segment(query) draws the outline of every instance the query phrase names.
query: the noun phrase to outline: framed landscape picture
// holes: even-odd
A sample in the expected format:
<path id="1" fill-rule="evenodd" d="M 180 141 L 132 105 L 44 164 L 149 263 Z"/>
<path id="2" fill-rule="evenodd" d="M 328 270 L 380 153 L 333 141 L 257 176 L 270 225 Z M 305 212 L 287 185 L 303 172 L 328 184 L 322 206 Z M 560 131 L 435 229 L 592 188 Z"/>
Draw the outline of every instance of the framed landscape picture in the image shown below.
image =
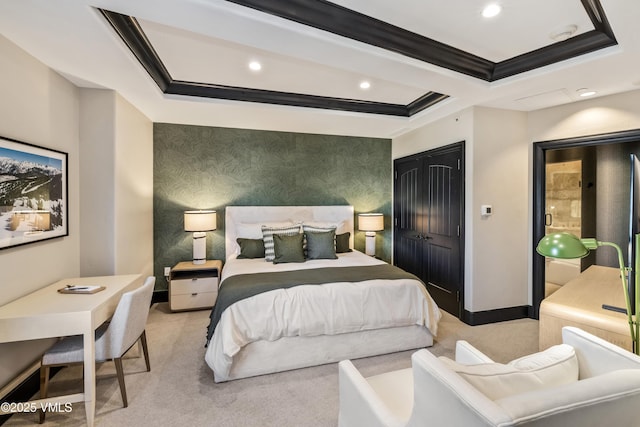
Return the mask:
<path id="1" fill-rule="evenodd" d="M 68 235 L 67 166 L 67 153 L 32 145 L 8 138 L 0 137 L 0 249 L 12 247 Z"/>

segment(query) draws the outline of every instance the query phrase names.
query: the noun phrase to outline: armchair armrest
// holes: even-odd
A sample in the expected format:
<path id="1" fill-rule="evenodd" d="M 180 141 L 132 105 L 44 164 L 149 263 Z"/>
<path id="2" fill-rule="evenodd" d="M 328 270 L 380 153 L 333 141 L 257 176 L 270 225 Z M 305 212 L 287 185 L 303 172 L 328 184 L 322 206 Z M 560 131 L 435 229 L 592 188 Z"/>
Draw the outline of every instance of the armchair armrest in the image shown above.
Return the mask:
<path id="1" fill-rule="evenodd" d="M 380 397 L 366 379 L 360 373 L 350 360 L 339 361 L 339 419 L 338 423 L 339 427 L 356 427 L 360 426 L 383 427 L 400 427 L 405 425 L 406 420 L 400 420 L 390 411 L 386 404 Z"/>
<path id="2" fill-rule="evenodd" d="M 637 404 L 640 394 L 640 370 L 636 369 L 616 371 L 579 381 L 554 387 L 546 388 L 519 394 L 494 401 L 505 410 L 517 425 L 530 423 L 537 426 L 633 426 L 638 425 Z"/>
<path id="3" fill-rule="evenodd" d="M 456 426 L 493 427 L 499 425 L 507 425 L 511 420 L 503 409 L 449 368 L 438 358 L 425 349 L 413 354 L 412 361 L 414 380 L 414 402 L 413 411 L 407 427 L 440 426 Z"/>
<path id="4" fill-rule="evenodd" d="M 493 360 L 481 352 L 466 341 L 460 340 L 456 342 L 455 358 L 456 362 L 467 365 L 470 365 L 486 363 L 494 363 Z"/>
<path id="5" fill-rule="evenodd" d="M 616 370 L 625 369 L 640 369 L 640 357 L 611 343 L 575 327 L 563 327 L 562 332 L 563 343 L 571 345 L 575 350 L 579 364 L 580 379 L 588 378 L 608 373 Z"/>

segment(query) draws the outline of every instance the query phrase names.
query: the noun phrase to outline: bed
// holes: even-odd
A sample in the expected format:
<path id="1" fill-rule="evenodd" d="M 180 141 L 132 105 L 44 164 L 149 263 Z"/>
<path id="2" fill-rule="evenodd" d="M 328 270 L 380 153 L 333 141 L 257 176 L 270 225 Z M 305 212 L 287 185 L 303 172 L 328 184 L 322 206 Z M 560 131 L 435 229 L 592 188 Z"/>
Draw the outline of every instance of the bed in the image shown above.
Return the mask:
<path id="1" fill-rule="evenodd" d="M 226 207 L 225 222 L 226 261 L 221 276 L 218 300 L 212 312 L 204 360 L 213 371 L 215 383 L 351 359 L 431 346 L 442 314 L 418 278 L 353 249 L 354 211 L 352 206 L 244 207 Z M 262 241 L 264 225 L 267 230 L 299 226 L 310 256 L 317 253 L 314 239 L 327 237 L 327 228 L 339 237 L 333 240 L 341 248 L 334 258 L 307 259 L 303 262 L 267 262 L 270 255 L 267 242 L 266 257 L 242 257 L 248 253 L 246 243 Z M 290 280 L 285 284 L 280 283 L 281 279 Z M 242 250 L 238 242 L 239 238 L 243 244 Z"/>

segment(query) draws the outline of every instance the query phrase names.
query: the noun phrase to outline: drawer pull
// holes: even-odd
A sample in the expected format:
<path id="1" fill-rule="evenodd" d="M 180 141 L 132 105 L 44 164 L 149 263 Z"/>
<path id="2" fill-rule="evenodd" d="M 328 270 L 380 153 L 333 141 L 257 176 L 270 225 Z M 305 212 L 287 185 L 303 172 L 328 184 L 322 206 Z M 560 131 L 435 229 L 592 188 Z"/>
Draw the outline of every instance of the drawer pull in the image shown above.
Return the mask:
<path id="1" fill-rule="evenodd" d="M 195 296 L 199 295 L 197 294 L 199 293 L 193 293 L 190 295 Z"/>

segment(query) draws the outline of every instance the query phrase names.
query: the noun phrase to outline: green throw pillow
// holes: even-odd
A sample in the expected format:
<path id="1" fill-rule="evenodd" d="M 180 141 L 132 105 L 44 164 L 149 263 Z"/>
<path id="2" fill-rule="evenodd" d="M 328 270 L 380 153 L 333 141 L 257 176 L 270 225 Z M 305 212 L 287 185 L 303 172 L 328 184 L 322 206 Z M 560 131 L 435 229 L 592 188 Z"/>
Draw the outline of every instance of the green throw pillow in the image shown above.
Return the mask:
<path id="1" fill-rule="evenodd" d="M 307 248 L 307 259 L 337 259 L 335 245 L 335 231 L 329 231 L 327 232 L 306 232 Z"/>
<path id="2" fill-rule="evenodd" d="M 260 226 L 262 231 L 265 250 L 265 260 L 268 262 L 273 262 L 275 254 L 274 251 L 274 246 L 273 235 L 277 234 L 282 235 L 293 235 L 300 234 L 300 228 L 301 228 L 299 224 L 294 224 L 290 226 L 276 227 L 272 227 L 264 225 Z"/>
<path id="3" fill-rule="evenodd" d="M 352 249 L 350 249 L 349 244 L 350 236 L 350 232 L 346 232 L 341 234 L 336 235 L 335 241 L 336 243 L 336 248 L 335 252 L 337 253 L 341 253 L 352 252 Z"/>
<path id="4" fill-rule="evenodd" d="M 289 236 L 282 234 L 273 234 L 273 242 L 275 255 L 273 260 L 273 264 L 282 263 L 305 262 L 305 259 L 303 249 L 303 234 L 298 233 L 298 234 Z"/>
<path id="5" fill-rule="evenodd" d="M 240 247 L 240 253 L 237 258 L 241 259 L 264 258 L 265 256 L 265 252 L 264 243 L 263 239 L 256 239 L 238 238 L 237 241 Z"/>

